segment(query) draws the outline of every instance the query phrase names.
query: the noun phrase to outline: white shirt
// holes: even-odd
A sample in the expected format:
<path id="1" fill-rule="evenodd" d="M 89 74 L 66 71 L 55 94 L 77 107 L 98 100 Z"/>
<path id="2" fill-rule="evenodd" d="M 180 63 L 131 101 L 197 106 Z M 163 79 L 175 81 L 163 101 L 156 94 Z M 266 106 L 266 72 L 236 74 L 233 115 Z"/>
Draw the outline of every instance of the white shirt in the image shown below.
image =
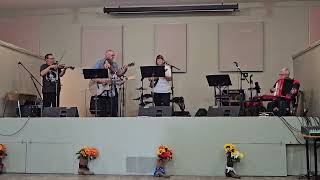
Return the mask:
<path id="1" fill-rule="evenodd" d="M 154 88 L 154 92 L 157 93 L 170 93 L 171 89 L 171 82 L 166 80 L 164 77 L 159 77 L 159 78 L 158 82 Z M 165 76 L 167 77 L 171 77 L 171 70 L 170 66 L 166 65 L 165 66 Z"/>

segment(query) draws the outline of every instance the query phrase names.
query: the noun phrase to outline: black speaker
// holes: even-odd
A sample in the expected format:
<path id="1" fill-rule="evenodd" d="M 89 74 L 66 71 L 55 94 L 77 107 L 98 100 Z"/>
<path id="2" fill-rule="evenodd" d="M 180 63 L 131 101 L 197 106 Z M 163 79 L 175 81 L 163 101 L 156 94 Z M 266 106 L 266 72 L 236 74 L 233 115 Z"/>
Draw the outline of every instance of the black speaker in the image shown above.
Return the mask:
<path id="1" fill-rule="evenodd" d="M 155 107 L 150 107 L 146 108 L 142 107 L 139 107 L 139 111 L 138 116 L 142 116 L 159 117 L 168 117 L 172 116 L 172 107 L 170 106 L 153 106 Z"/>
<path id="2" fill-rule="evenodd" d="M 21 117 L 41 117 L 41 108 L 37 105 L 21 105 L 20 107 L 21 113 Z M 20 116 L 19 112 L 19 108 L 17 106 L 16 110 L 16 114 L 18 118 Z"/>
<path id="3" fill-rule="evenodd" d="M 71 108 L 63 107 L 45 107 L 43 108 L 42 117 L 79 117 L 79 115 L 77 107 L 69 107 Z"/>
<path id="4" fill-rule="evenodd" d="M 191 116 L 189 111 L 174 111 L 172 115 L 173 116 L 187 117 L 191 117 Z"/>
<path id="5" fill-rule="evenodd" d="M 208 112 L 207 116 L 209 117 L 226 116 L 230 116 L 235 117 L 239 116 L 240 108 L 240 106 L 222 106 L 215 108 L 214 108 L 211 106 L 209 106 Z"/>
<path id="6" fill-rule="evenodd" d="M 198 109 L 198 110 L 195 115 L 196 117 L 200 117 L 207 116 L 207 110 L 203 108 L 202 108 Z"/>

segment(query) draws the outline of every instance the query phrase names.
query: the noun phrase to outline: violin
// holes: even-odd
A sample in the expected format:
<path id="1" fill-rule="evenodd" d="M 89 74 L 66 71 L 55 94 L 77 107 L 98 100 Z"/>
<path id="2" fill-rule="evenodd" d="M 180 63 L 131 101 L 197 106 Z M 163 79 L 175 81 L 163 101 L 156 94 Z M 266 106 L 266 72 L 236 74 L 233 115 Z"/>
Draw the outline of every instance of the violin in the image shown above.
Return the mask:
<path id="1" fill-rule="evenodd" d="M 73 70 L 76 68 L 73 66 L 68 66 L 64 64 L 58 64 L 58 67 L 64 69 L 69 69 Z"/>
<path id="2" fill-rule="evenodd" d="M 53 65 L 58 65 L 58 68 L 61 69 L 69 69 L 73 70 L 76 68 L 73 66 L 68 66 L 64 64 L 53 63 L 55 64 Z"/>

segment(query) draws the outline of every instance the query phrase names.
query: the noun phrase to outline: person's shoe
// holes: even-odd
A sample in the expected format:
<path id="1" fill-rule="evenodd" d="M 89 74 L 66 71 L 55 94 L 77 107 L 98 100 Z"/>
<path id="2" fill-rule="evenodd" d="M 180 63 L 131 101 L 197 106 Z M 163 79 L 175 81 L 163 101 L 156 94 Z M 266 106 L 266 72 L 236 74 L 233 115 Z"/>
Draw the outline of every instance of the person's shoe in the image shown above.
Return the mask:
<path id="1" fill-rule="evenodd" d="M 79 168 L 78 173 L 80 175 L 93 175 L 94 173 L 89 170 L 90 169 L 84 168 Z"/>

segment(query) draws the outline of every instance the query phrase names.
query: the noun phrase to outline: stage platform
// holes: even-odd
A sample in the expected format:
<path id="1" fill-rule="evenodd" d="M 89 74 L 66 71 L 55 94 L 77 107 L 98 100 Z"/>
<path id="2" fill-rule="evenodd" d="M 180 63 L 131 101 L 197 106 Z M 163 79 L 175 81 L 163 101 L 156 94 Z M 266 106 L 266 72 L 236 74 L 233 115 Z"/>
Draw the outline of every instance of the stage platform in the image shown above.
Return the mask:
<path id="1" fill-rule="evenodd" d="M 18 133 L 10 136 L 0 136 L 0 143 L 6 144 L 8 148 L 8 156 L 6 160 L 7 172 L 16 173 L 77 173 L 77 166 L 76 151 L 83 146 L 96 146 L 100 151 L 100 157 L 90 163 L 91 169 L 97 174 L 140 175 L 151 175 L 155 166 L 156 152 L 157 147 L 162 144 L 171 146 L 174 152 L 174 158 L 168 167 L 169 174 L 180 175 L 207 176 L 223 176 L 226 158 L 223 147 L 224 143 L 235 143 L 239 150 L 245 154 L 243 161 L 236 165 L 236 170 L 240 175 L 251 176 L 277 176 L 298 175 L 306 173 L 305 150 L 304 145 L 300 145 L 279 117 L 160 117 L 156 118 L 148 117 L 127 117 L 124 118 L 0 118 L 0 134 L 11 134 L 22 128 Z M 301 125 L 297 117 L 284 117 L 290 124 L 299 130 Z M 304 143 L 303 139 L 299 137 L 300 142 Z"/>

